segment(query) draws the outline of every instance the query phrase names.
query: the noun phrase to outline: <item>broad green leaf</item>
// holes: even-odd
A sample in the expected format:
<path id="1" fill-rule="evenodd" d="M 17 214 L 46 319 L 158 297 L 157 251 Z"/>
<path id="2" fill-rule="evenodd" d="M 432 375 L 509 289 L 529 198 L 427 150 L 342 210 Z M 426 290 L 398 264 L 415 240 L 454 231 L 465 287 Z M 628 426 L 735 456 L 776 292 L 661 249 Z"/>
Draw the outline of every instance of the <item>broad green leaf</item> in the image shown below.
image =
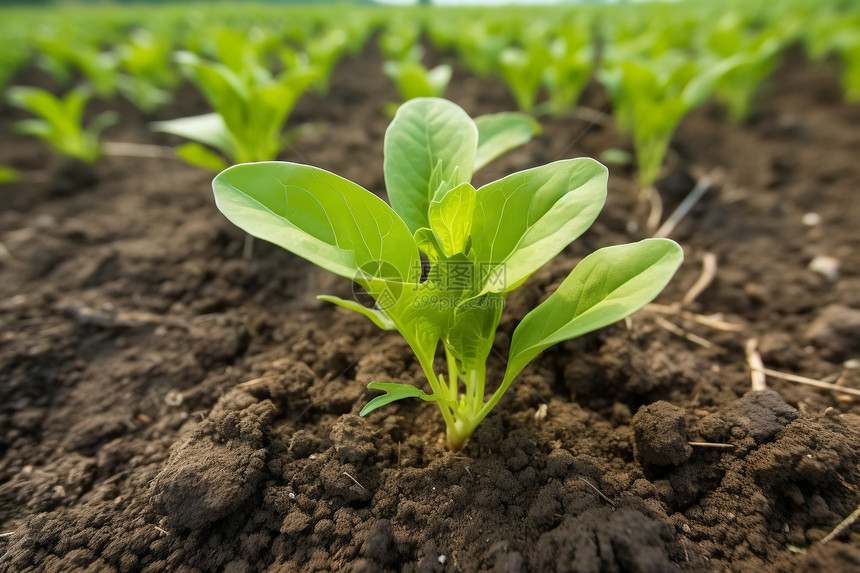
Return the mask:
<path id="1" fill-rule="evenodd" d="M 579 236 L 594 222 L 606 198 L 608 173 L 605 167 L 592 159 L 580 158 L 559 161 L 539 167 L 515 173 L 478 189 L 471 233 L 472 242 L 469 256 L 475 260 L 480 270 L 480 294 L 510 291 L 543 265 L 554 257 Z"/>
<path id="2" fill-rule="evenodd" d="M 179 146 L 174 150 L 178 156 L 189 164 L 213 171 L 218 172 L 224 170 L 227 166 L 226 162 L 217 154 L 200 144 L 195 142 L 189 142 Z"/>
<path id="3" fill-rule="evenodd" d="M 397 383 L 377 382 L 372 382 L 368 385 L 368 389 L 375 390 L 379 390 L 386 393 L 373 399 L 364 406 L 358 415 L 365 416 L 365 415 L 380 407 L 400 399 L 409 398 L 419 398 L 425 401 L 434 401 L 436 398 L 411 385 Z"/>
<path id="4" fill-rule="evenodd" d="M 367 288 L 369 281 L 383 281 L 393 289 L 401 288 L 401 283 L 417 283 L 420 279 L 421 269 L 419 253 L 411 234 L 393 210 L 379 198 L 354 183 L 322 169 L 288 162 L 264 162 L 236 165 L 220 173 L 212 182 L 217 206 L 232 222 L 254 236 L 269 241 L 338 275 L 355 280 Z M 374 285 L 374 290 L 386 285 Z M 399 292 L 392 295 L 397 300 Z"/>
<path id="5" fill-rule="evenodd" d="M 512 112 L 504 112 L 477 117 L 474 121 L 478 129 L 478 145 L 473 169 L 477 171 L 494 159 L 508 151 L 525 144 L 542 131 L 540 125 L 530 116 L 522 113 Z"/>
<path id="6" fill-rule="evenodd" d="M 465 252 L 471 230 L 473 213 L 475 206 L 476 190 L 470 183 L 464 183 L 454 188 L 449 190 L 439 199 L 432 200 L 429 207 L 429 222 L 446 256 L 450 257 L 455 254 Z"/>
<path id="7" fill-rule="evenodd" d="M 443 325 L 449 321 L 449 315 L 453 313 L 452 309 L 442 307 L 439 303 L 447 294 L 429 281 L 418 284 L 403 284 L 400 292 L 400 296 L 389 305 L 383 306 L 385 312 L 395 324 L 397 329 L 409 344 L 424 369 L 432 373 L 436 350 L 442 335 Z"/>
<path id="8" fill-rule="evenodd" d="M 150 123 L 151 130 L 175 135 L 214 147 L 229 157 L 233 155 L 233 148 L 228 131 L 221 116 L 217 113 L 208 113 L 206 114 Z"/>
<path id="9" fill-rule="evenodd" d="M 667 284 L 683 260 L 683 251 L 677 243 L 668 239 L 647 239 L 640 242 L 603 248 L 588 256 L 579 263 L 553 294 L 537 307 L 526 315 L 514 331 L 505 380 L 512 379 L 539 353 L 550 346 L 604 327 L 628 316 L 653 300 Z"/>
<path id="10" fill-rule="evenodd" d="M 417 230 L 414 235 L 414 238 L 419 249 L 428 257 L 430 261 L 438 261 L 441 257 L 437 238 L 431 229 L 425 227 Z"/>
<path id="11" fill-rule="evenodd" d="M 347 300 L 331 295 L 321 295 L 316 298 L 336 305 L 362 314 L 371 320 L 377 326 L 383 330 L 395 330 L 395 325 L 382 309 L 371 309 L 355 301 Z"/>
<path id="12" fill-rule="evenodd" d="M 400 107 L 386 132 L 384 143 L 384 173 L 387 192 L 392 206 L 413 233 L 419 228 L 430 227 L 428 216 L 429 203 L 438 189 L 430 184 L 434 181 L 444 181 L 448 189 L 471 180 L 474 159 L 478 136 L 474 122 L 459 106 L 443 99 L 427 98 L 417 98 L 407 102 Z"/>

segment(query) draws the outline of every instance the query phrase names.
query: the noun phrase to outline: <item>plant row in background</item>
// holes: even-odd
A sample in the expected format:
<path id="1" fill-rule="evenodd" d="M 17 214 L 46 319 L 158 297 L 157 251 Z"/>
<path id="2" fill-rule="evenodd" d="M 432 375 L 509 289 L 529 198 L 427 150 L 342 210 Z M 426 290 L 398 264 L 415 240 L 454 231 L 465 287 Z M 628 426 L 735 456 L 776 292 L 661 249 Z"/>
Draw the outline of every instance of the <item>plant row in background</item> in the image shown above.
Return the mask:
<path id="1" fill-rule="evenodd" d="M 860 10 L 855 3 L 838 0 L 793 0 L 777 4 L 728 1 L 708 3 L 657 3 L 632 6 L 513 8 L 502 10 L 345 7 L 334 12 L 329 8 L 216 5 L 207 7 L 62 9 L 53 11 L 7 10 L 0 26 L 0 84 L 6 100 L 41 118 L 21 125 L 21 132 L 46 138 L 57 151 L 89 162 L 99 158 L 97 135 L 105 120 L 84 128 L 82 109 L 64 116 L 50 110 L 93 97 L 109 100 L 121 96 L 149 115 L 171 100 L 183 76 L 197 85 L 211 108 L 211 114 L 152 124 L 153 128 L 193 140 L 177 149 L 181 158 L 214 171 L 235 163 L 273 159 L 302 129 L 282 133 L 295 102 L 309 89 L 325 98 L 335 64 L 347 54 L 358 55 L 373 38 L 385 58 L 383 71 L 405 101 L 417 97 L 442 97 L 451 79 L 453 60 L 480 77 L 499 77 L 505 82 L 519 111 L 533 115 L 562 117 L 574 111 L 583 88 L 593 79 L 604 85 L 618 126 L 633 142 L 642 188 L 650 187 L 657 178 L 673 133 L 685 115 L 710 97 L 724 104 L 732 121 L 743 122 L 752 114 L 754 99 L 787 47 L 801 43 L 811 59 L 835 59 L 848 100 L 860 102 Z M 50 96 L 4 88 L 16 71 L 32 63 L 49 73 L 62 95 L 49 105 Z M 430 68 L 422 60 L 428 42 L 450 62 Z M 381 103 L 392 115 L 400 102 Z"/>

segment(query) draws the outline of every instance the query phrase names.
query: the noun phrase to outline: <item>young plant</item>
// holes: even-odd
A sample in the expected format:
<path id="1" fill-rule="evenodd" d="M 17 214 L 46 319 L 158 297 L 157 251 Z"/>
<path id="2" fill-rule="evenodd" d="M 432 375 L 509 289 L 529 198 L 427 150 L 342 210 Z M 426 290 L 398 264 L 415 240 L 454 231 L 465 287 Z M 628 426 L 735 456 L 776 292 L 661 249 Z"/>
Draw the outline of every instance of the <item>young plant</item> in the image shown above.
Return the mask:
<path id="1" fill-rule="evenodd" d="M 44 140 L 59 154 L 92 164 L 101 157 L 99 137 L 103 129 L 118 122 L 118 117 L 115 112 L 107 111 L 97 115 L 85 128 L 83 124 L 83 115 L 84 109 L 91 95 L 89 90 L 84 87 L 73 89 L 62 100 L 47 91 L 38 88 L 17 86 L 8 90 L 8 102 L 39 117 L 15 123 L 14 130 L 18 133 L 35 136 Z"/>
<path id="2" fill-rule="evenodd" d="M 505 375 L 487 399 L 486 366 L 506 296 L 589 227 L 605 203 L 607 168 L 588 158 L 564 160 L 513 174 L 477 189 L 470 184 L 473 172 L 500 153 L 499 134 L 490 139 L 461 108 L 445 100 L 419 97 L 403 104 L 387 130 L 384 143 L 384 175 L 391 206 L 361 187 L 330 172 L 307 165 L 275 162 L 237 165 L 219 174 L 212 182 L 217 206 L 232 222 L 249 233 L 280 246 L 336 274 L 354 280 L 377 301 L 374 309 L 335 297 L 321 298 L 365 315 L 381 328 L 398 330 L 411 347 L 427 379 L 430 391 L 393 381 L 373 382 L 368 388 L 384 392 L 361 409 L 361 416 L 392 401 L 411 397 L 437 403 L 445 422 L 449 448 L 459 450 L 528 363 L 546 348 L 618 321 L 648 303 L 661 291 L 683 259 L 680 247 L 670 240 L 654 239 L 601 249 L 585 258 L 547 299 L 526 315 L 514 331 Z M 436 371 L 435 356 L 441 342 L 446 360 L 445 372 Z M 429 273 L 423 279 L 422 254 L 429 262 Z M 494 152 L 485 149 L 495 139 Z"/>
<path id="3" fill-rule="evenodd" d="M 395 84 L 403 102 L 420 97 L 443 97 L 453 74 L 450 65 L 442 64 L 431 70 L 418 61 L 405 60 L 407 61 L 388 61 L 384 63 L 383 71 Z"/>
<path id="4" fill-rule="evenodd" d="M 287 70 L 274 77 L 262 66 L 252 63 L 242 68 L 244 72 L 240 75 L 226 65 L 204 60 L 189 52 L 180 52 L 177 57 L 206 98 L 214 113 L 153 123 L 152 129 L 184 137 L 193 141 L 178 148 L 177 153 L 189 163 L 217 171 L 228 166 L 222 157 L 205 147 L 209 146 L 221 152 L 231 164 L 247 162 L 272 160 L 290 141 L 281 131 L 298 98 L 318 77 L 317 71 L 311 67 Z"/>
<path id="5" fill-rule="evenodd" d="M 549 113 L 556 115 L 565 113 L 575 106 L 587 83 L 592 74 L 593 64 L 593 52 L 587 39 L 578 43 L 572 38 L 557 38 L 549 45 L 549 61 L 543 76 L 543 84 L 549 96 L 547 106 Z"/>
<path id="6" fill-rule="evenodd" d="M 379 37 L 379 47 L 386 59 L 398 61 L 419 61 L 423 54 L 423 49 L 420 44 L 421 33 L 420 25 L 412 19 L 396 18 L 391 21 Z"/>
<path id="7" fill-rule="evenodd" d="M 115 54 L 111 51 L 101 51 L 93 46 L 81 44 L 75 48 L 75 63 L 84 78 L 92 85 L 96 95 L 103 100 L 109 100 L 113 98 L 117 89 L 117 73 L 119 61 Z"/>
<path id="8" fill-rule="evenodd" d="M 775 69 L 779 62 L 779 52 L 783 44 L 790 36 L 785 25 L 771 27 L 753 34 L 745 29 L 737 13 L 731 12 L 721 18 L 714 27 L 707 39 L 706 51 L 722 60 L 734 58 L 739 60 L 738 64 L 721 76 L 716 83 L 715 98 L 726 106 L 733 122 L 740 123 L 746 122 L 753 110 L 753 99 L 767 78 Z"/>
<path id="9" fill-rule="evenodd" d="M 348 48 L 348 37 L 345 31 L 338 29 L 332 29 L 309 39 L 304 45 L 310 65 L 318 70 L 318 78 L 315 85 L 316 90 L 323 95 L 327 95 L 330 87 L 330 80 L 335 66 Z"/>
<path id="10" fill-rule="evenodd" d="M 138 29 L 132 33 L 128 42 L 118 46 L 117 50 L 120 66 L 126 73 L 117 74 L 117 87 L 123 96 L 145 113 L 150 114 L 163 105 L 170 102 L 172 98 L 171 92 L 178 82 L 178 76 L 171 63 L 172 46 L 165 36 L 158 37 L 146 30 Z"/>
<path id="11" fill-rule="evenodd" d="M 639 169 L 639 182 L 643 189 L 652 186 L 658 176 L 672 137 L 683 117 L 700 104 L 712 93 L 719 78 L 741 62 L 741 58 L 728 58 L 716 64 L 702 60 L 694 60 L 674 52 L 667 52 L 660 57 L 641 62 L 626 58 L 617 63 L 611 63 L 599 74 L 599 78 L 607 90 L 618 126 L 621 131 L 632 135 L 635 153 Z"/>
<path id="12" fill-rule="evenodd" d="M 527 113 L 532 113 L 537 95 L 544 73 L 550 62 L 550 52 L 543 43 L 532 43 L 528 49 L 517 47 L 510 47 L 501 52 L 499 66 L 501 74 L 507 85 L 520 111 Z"/>

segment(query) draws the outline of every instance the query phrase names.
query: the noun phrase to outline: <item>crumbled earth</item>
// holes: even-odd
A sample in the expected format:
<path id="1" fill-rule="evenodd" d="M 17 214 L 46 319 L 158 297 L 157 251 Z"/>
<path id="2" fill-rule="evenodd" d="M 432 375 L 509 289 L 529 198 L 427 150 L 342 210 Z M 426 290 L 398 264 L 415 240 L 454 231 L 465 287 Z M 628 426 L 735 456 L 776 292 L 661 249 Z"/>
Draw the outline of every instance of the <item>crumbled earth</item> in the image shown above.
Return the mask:
<path id="1" fill-rule="evenodd" d="M 426 383 L 405 342 L 363 318 L 315 300 L 318 293 L 350 297 L 350 285 L 273 246 L 255 241 L 251 259 L 243 258 L 245 237 L 216 211 L 209 191 L 210 174 L 172 160 L 107 157 L 90 171 L 52 157 L 39 142 L 1 135 L 0 162 L 22 170 L 26 181 L 0 190 L 0 559 L 0 571 L 498 571 L 748 571 L 775 572 L 860 570 L 860 531 L 856 525 L 825 545 L 820 541 L 860 504 L 860 405 L 850 397 L 768 377 L 768 391 L 752 392 L 744 344 L 755 337 L 765 367 L 860 387 L 857 318 L 860 308 L 859 107 L 843 104 L 833 70 L 817 69 L 793 52 L 762 94 L 749 126 L 732 126 L 712 103 L 686 118 L 673 143 L 661 189 L 668 214 L 704 172 L 721 179 L 671 234 L 685 247 L 686 263 L 657 303 L 617 325 L 549 349 L 525 371 L 460 453 L 445 451 L 441 416 L 431 404 L 407 401 L 358 417 L 372 380 Z M 290 122 L 317 127 L 283 154 L 283 159 L 317 164 L 383 195 L 382 140 L 388 120 L 380 102 L 397 100 L 374 49 L 336 69 L 330 96 L 305 96 Z M 609 203 L 593 228 L 510 297 L 489 366 L 491 380 L 499 380 L 514 325 L 592 249 L 645 237 L 632 168 L 612 165 Z M 569 117 L 544 121 L 544 134 L 478 173 L 477 183 L 564 157 L 597 156 L 608 148 L 631 149 L 613 126 Z M 448 96 L 475 115 L 513 108 L 500 82 L 479 80 L 458 67 Z M 107 133 L 109 140 L 173 145 L 177 140 L 145 130 L 146 119 L 120 101 L 124 122 Z M 203 112 L 201 97 L 184 85 L 177 103 L 159 112 L 156 120 Z M 692 303 L 681 300 L 699 277 L 706 252 L 718 260 L 714 280 Z M 592 84 L 582 105 L 608 113 L 605 95 Z M 22 114 L 4 106 L 0 111 L 0 134 Z M 55 87 L 36 71 L 27 71 L 17 82 Z M 837 262 L 838 274 L 816 270 L 815 257 Z"/>

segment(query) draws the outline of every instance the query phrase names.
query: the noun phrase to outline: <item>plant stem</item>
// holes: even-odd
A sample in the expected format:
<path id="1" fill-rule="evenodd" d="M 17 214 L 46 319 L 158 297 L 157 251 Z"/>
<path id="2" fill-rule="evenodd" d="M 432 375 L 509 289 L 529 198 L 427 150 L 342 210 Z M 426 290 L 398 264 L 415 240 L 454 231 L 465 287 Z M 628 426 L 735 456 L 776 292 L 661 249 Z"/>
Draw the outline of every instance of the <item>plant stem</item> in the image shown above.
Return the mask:
<path id="1" fill-rule="evenodd" d="M 452 398 L 457 399 L 459 378 L 459 371 L 457 367 L 456 360 L 452 353 L 445 347 L 448 368 L 449 384 L 450 393 Z"/>
<path id="2" fill-rule="evenodd" d="M 502 383 L 489 400 L 480 410 L 477 414 L 474 423 L 476 425 L 481 422 L 496 405 L 515 378 L 516 374 L 512 375 L 507 373 Z"/>

